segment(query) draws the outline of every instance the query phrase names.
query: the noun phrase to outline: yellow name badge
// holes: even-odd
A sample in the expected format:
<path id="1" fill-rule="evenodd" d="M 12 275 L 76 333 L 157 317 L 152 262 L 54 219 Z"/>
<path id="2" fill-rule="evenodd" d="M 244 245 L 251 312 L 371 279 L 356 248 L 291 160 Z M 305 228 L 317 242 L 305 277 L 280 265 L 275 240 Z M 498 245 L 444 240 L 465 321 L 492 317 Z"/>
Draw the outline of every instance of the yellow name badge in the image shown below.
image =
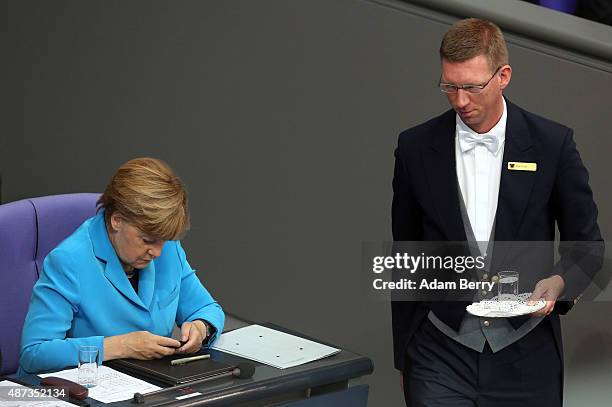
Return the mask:
<path id="1" fill-rule="evenodd" d="M 526 171 L 530 171 L 535 172 L 537 169 L 537 163 L 521 162 L 508 162 L 508 170 Z"/>

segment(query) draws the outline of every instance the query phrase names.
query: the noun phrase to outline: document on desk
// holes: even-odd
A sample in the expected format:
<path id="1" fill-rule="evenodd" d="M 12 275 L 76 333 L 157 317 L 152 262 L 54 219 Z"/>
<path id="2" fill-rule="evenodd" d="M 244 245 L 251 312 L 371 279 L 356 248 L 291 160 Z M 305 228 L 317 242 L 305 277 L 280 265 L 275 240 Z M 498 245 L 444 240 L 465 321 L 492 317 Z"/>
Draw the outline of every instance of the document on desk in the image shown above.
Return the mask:
<path id="1" fill-rule="evenodd" d="M 65 401 L 58 399 L 51 399 L 37 400 L 26 390 L 29 388 L 20 384 L 5 380 L 6 381 L 0 381 L 0 407 L 74 407 L 74 405 Z"/>
<path id="2" fill-rule="evenodd" d="M 222 334 L 211 348 L 282 369 L 293 367 L 330 356 L 340 352 L 340 349 L 335 348 L 259 325 L 251 325 Z"/>
<path id="3" fill-rule="evenodd" d="M 153 385 L 142 380 L 123 373 L 103 365 L 98 367 L 98 383 L 95 387 L 89 388 L 89 397 L 104 403 L 110 403 L 120 401 L 128 400 L 133 398 L 134 393 L 138 392 L 142 394 L 161 389 L 160 387 Z M 53 376 L 63 378 L 78 383 L 78 369 L 76 368 L 52 373 L 38 375 L 44 377 Z"/>

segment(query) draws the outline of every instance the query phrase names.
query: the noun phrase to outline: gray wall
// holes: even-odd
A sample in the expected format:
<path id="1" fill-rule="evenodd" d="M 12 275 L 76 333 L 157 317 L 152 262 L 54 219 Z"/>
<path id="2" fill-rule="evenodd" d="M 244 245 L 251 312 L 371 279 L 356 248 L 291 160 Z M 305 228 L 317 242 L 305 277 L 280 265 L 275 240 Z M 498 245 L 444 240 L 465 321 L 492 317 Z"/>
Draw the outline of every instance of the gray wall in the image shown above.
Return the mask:
<path id="1" fill-rule="evenodd" d="M 251 320 L 275 322 L 374 358 L 375 373 L 371 378 L 371 406 L 401 406 L 399 377 L 392 367 L 389 305 L 366 300 L 359 283 L 361 241 L 390 240 L 390 211 L 393 152 L 398 131 L 416 124 L 447 108 L 445 99 L 435 87 L 440 72 L 436 53 L 440 37 L 454 18 L 394 2 L 377 2 L 363 0 L 259 1 L 4 1 L 0 6 L 2 65 L 0 165 L 4 201 L 49 194 L 101 190 L 118 164 L 136 156 L 151 155 L 165 159 L 177 170 L 189 187 L 194 226 L 185 241 L 191 262 L 204 282 L 226 309 Z M 612 146 L 609 125 L 611 79 L 609 61 L 571 62 L 515 35 L 509 36 L 514 77 L 507 96 L 523 107 L 575 127 L 578 146 L 591 173 L 591 181 L 600 209 L 600 224 L 608 237 L 612 228 L 609 154 Z M 604 315 L 612 310 L 608 303 L 583 304 L 566 317 L 567 406 L 600 405 L 611 398 L 609 364 L 612 359 L 612 330 Z"/>

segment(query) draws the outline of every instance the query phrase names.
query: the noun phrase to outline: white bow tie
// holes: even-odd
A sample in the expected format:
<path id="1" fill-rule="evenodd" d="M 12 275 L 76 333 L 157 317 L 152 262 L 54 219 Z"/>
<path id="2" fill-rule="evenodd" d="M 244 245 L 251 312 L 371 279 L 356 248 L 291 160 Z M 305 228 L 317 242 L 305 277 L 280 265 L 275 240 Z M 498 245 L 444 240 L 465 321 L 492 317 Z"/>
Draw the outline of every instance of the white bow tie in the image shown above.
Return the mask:
<path id="1" fill-rule="evenodd" d="M 499 146 L 499 142 L 498 138 L 490 134 L 475 135 L 471 132 L 459 130 L 458 132 L 458 136 L 460 148 L 462 152 L 468 151 L 475 147 L 477 144 L 481 144 L 485 146 L 491 153 L 495 154 Z"/>

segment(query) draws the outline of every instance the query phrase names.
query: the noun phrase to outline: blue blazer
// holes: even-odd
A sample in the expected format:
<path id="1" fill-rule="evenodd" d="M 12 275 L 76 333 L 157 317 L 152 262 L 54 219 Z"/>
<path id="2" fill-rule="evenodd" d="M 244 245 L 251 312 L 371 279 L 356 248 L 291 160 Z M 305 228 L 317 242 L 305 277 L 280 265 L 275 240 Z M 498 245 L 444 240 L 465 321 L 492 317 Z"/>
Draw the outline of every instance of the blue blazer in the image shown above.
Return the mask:
<path id="1" fill-rule="evenodd" d="M 175 324 L 180 325 L 187 321 L 203 319 L 211 323 L 216 329 L 216 334 L 208 343 L 212 343 L 223 329 L 225 313 L 201 283 L 187 261 L 185 252 L 178 241 L 166 241 L 160 256 L 139 273 L 138 294 L 134 291 L 122 267 L 108 236 L 102 211 L 85 222 L 45 258 L 41 275 L 34 287 L 23 329 L 20 357 L 20 373 L 34 373 L 58 370 L 78 365 L 78 350 L 80 345 L 95 345 L 100 351 L 100 361 L 103 360 L 103 341 L 105 337 L 143 330 L 156 334 L 169 337 Z"/>

